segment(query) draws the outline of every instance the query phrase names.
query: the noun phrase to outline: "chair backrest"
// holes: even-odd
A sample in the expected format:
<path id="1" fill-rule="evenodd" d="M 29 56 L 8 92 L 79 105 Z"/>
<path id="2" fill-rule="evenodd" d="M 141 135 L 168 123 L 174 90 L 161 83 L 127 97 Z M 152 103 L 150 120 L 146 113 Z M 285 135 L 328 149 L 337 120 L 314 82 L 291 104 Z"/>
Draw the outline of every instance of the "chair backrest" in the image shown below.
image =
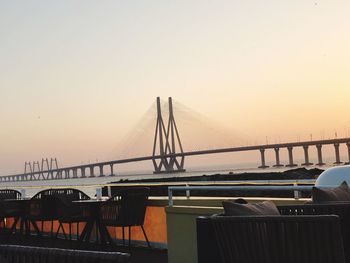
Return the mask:
<path id="1" fill-rule="evenodd" d="M 77 189 L 69 188 L 62 188 L 60 189 L 46 189 L 41 191 L 34 195 L 31 199 L 30 206 L 28 207 L 29 211 L 26 212 L 33 216 L 38 216 L 42 218 L 53 219 L 57 218 L 58 216 L 57 201 L 55 197 L 59 196 L 61 200 L 68 202 L 79 200 L 86 200 L 91 198 L 83 192 Z"/>
<path id="2" fill-rule="evenodd" d="M 310 203 L 299 205 L 288 205 L 278 206 L 279 211 L 283 215 L 335 215 L 339 216 L 341 229 L 341 233 L 343 238 L 343 243 L 344 247 L 345 255 L 347 262 L 350 262 L 350 202 L 330 202 L 326 203 Z"/>
<path id="3" fill-rule="evenodd" d="M 282 262 L 289 263 L 295 262 L 302 263 L 345 263 L 342 239 L 340 232 L 339 217 L 334 215 L 321 215 L 319 216 L 256 216 L 242 217 L 238 216 L 212 217 L 210 219 L 212 223 L 219 248 L 222 262 L 227 263 L 231 262 L 240 263 L 278 263 Z"/>
<path id="4" fill-rule="evenodd" d="M 62 188 L 54 189 L 50 188 L 52 189 L 46 189 L 39 192 L 32 197 L 34 199 L 40 199 L 44 196 L 48 196 L 57 195 L 62 196 L 68 200 L 71 201 L 82 200 L 86 200 L 91 198 L 83 192 L 77 189 L 71 188 Z"/>
<path id="5" fill-rule="evenodd" d="M 115 252 L 88 251 L 84 250 L 61 249 L 57 248 L 36 247 L 28 246 L 6 245 L 0 245 L 0 262 L 9 263 L 34 263 L 39 262 L 62 263 L 78 263 L 82 262 L 93 263 L 98 263 L 102 262 L 107 263 L 126 263 L 130 262 L 130 255 L 125 253 Z"/>
<path id="6" fill-rule="evenodd" d="M 21 194 L 19 191 L 10 189 L 0 189 L 0 218 L 7 217 L 15 217 L 20 214 L 21 210 L 20 211 L 20 206 L 18 202 L 13 202 L 13 200 L 16 200 L 21 198 Z"/>
<path id="7" fill-rule="evenodd" d="M 11 199 L 20 199 L 21 197 L 21 193 L 19 191 L 11 189 L 0 189 L 0 200 Z"/>
<path id="8" fill-rule="evenodd" d="M 106 225 L 121 226 L 138 226 L 143 225 L 144 221 L 147 203 L 148 198 L 150 189 L 147 187 L 123 187 L 108 200 L 101 205 L 101 218 Z"/>

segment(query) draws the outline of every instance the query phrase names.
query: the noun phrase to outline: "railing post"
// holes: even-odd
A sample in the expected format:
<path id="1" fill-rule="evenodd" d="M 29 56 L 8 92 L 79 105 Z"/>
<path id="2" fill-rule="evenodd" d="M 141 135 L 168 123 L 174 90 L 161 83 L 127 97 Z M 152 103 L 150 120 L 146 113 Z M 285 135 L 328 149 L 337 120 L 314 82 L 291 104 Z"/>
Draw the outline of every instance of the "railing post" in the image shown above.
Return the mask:
<path id="1" fill-rule="evenodd" d="M 300 191 L 296 190 L 294 190 L 294 197 L 295 199 L 299 199 L 300 197 Z M 293 185 L 297 187 L 299 185 L 295 182 Z"/>
<path id="2" fill-rule="evenodd" d="M 172 207 L 173 205 L 173 193 L 171 187 L 169 187 L 168 190 L 168 203 L 169 207 Z"/>
<path id="3" fill-rule="evenodd" d="M 190 185 L 186 184 L 186 188 L 189 188 L 187 189 L 186 190 L 186 198 L 189 199 L 190 197 L 190 191 L 189 186 Z"/>

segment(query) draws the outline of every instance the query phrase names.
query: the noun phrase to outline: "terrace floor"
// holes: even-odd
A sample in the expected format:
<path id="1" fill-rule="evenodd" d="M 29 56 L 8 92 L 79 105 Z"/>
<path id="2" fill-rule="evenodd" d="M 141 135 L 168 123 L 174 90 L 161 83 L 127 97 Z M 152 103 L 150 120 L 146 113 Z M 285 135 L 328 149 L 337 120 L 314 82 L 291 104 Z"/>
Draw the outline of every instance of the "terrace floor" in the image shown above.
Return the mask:
<path id="1" fill-rule="evenodd" d="M 0 243 L 5 244 L 22 245 L 46 247 L 51 247 L 73 249 L 89 250 L 100 251 L 115 251 L 129 253 L 131 256 L 131 263 L 137 263 L 141 262 L 146 263 L 167 263 L 167 249 L 158 249 L 154 248 L 150 249 L 146 247 L 132 247 L 129 249 L 128 247 L 113 245 L 100 245 L 93 243 L 88 243 L 84 242 L 79 245 L 77 241 L 71 241 L 60 238 L 39 237 L 32 235 L 31 236 L 13 235 L 8 239 L 4 233 L 0 233 Z"/>

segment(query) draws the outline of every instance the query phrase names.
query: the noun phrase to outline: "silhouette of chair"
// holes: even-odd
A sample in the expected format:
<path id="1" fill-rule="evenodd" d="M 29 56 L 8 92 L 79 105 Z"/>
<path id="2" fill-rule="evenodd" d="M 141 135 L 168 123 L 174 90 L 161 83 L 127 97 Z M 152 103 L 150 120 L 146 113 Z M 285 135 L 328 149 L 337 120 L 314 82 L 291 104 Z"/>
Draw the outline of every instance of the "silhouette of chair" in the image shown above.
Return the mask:
<path id="1" fill-rule="evenodd" d="M 64 232 L 63 224 L 69 224 L 69 239 L 72 240 L 72 223 L 77 223 L 77 235 L 79 235 L 79 222 L 87 222 L 91 220 L 91 212 L 89 204 L 83 203 L 74 202 L 74 201 L 85 200 L 89 200 L 89 197 L 79 190 L 74 190 L 80 192 L 78 200 L 76 195 L 74 199 L 61 195 L 55 195 L 54 197 L 57 210 L 57 218 L 59 222 L 59 226 L 56 233 L 56 238 L 61 228 L 65 237 L 66 237 L 65 230 Z"/>
<path id="2" fill-rule="evenodd" d="M 197 218 L 197 231 L 198 263 L 211 262 L 264 263 L 278 263 L 283 262 L 290 263 L 294 262 L 303 263 L 345 263 L 343 244 L 339 221 L 339 217 L 334 215 L 315 215 L 311 216 L 223 216 L 201 217 Z M 214 239 L 219 249 L 219 255 L 214 259 L 210 253 L 211 248 L 206 241 L 209 237 L 204 235 L 208 227 L 213 228 L 214 232 Z"/>
<path id="3" fill-rule="evenodd" d="M 83 262 L 92 263 L 130 263 L 130 254 L 118 252 L 94 251 L 82 250 L 45 247 L 26 246 L 14 245 L 6 245 L 0 245 L 0 263 L 10 263 L 14 262 L 19 263 L 32 263 L 36 262 L 61 263 L 79 263 Z"/>
<path id="4" fill-rule="evenodd" d="M 41 231 L 43 231 L 43 221 L 51 221 L 51 236 L 53 236 L 53 221 L 60 219 L 59 209 L 58 205 L 57 198 L 63 198 L 68 203 L 77 200 L 82 200 L 91 199 L 86 194 L 79 190 L 70 188 L 64 188 L 60 189 L 46 189 L 38 193 L 32 197 L 27 208 L 26 214 L 31 221 L 42 221 L 42 227 Z M 59 227 L 56 234 L 62 226 L 61 221 Z"/>
<path id="5" fill-rule="evenodd" d="M 343 243 L 345 254 L 346 262 L 350 262 L 350 202 L 346 201 L 336 202 L 315 203 L 311 203 L 292 205 L 282 205 L 277 207 L 282 215 L 296 215 L 294 216 L 303 215 L 335 215 L 339 216 L 341 229 L 341 233 L 343 238 Z"/>
<path id="6" fill-rule="evenodd" d="M 21 198 L 21 194 L 19 191 L 10 189 L 0 189 L 0 219 L 4 226 L 5 228 L 5 218 L 15 218 L 20 216 L 20 207 L 18 203 L 17 202 L 13 202 L 13 200 L 18 200 Z"/>
<path id="7" fill-rule="evenodd" d="M 105 202 L 101 204 L 100 211 L 100 217 L 101 223 L 107 226 L 122 227 L 122 233 L 123 243 L 125 246 L 125 237 L 124 228 L 128 226 L 129 234 L 129 248 L 131 243 L 131 227 L 136 226 L 140 226 L 143 232 L 145 239 L 147 243 L 148 247 L 151 247 L 149 241 L 143 226 L 144 222 L 145 215 L 148 197 L 150 189 L 146 187 L 130 187 L 118 189 L 110 199 Z"/>

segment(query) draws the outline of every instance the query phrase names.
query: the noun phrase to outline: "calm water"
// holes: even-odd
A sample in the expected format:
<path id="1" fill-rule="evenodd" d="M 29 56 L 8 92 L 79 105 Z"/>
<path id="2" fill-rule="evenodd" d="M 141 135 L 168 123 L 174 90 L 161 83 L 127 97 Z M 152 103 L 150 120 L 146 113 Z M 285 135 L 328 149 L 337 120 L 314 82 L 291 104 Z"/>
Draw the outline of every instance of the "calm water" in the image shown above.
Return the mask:
<path id="1" fill-rule="evenodd" d="M 113 177 L 109 176 L 78 179 L 64 179 L 56 180 L 38 181 L 16 182 L 0 182 L 1 188 L 25 189 L 27 196 L 31 196 L 44 188 L 55 187 L 72 187 L 80 189 L 92 197 L 95 193 L 97 187 L 100 187 L 108 183 L 126 179 L 133 180 L 149 178 L 163 178 L 176 177 L 199 176 L 206 174 L 207 175 L 219 173 L 227 173 L 232 172 L 232 173 L 255 172 L 259 173 L 272 172 L 281 172 L 290 169 L 285 167 L 279 168 L 270 168 L 264 169 L 244 167 L 231 167 L 228 165 L 223 165 L 219 167 L 203 167 L 187 168 L 187 171 L 183 173 L 169 174 L 153 174 L 153 171 L 142 171 L 130 173 L 124 172 Z M 330 166 L 323 166 L 322 169 L 325 169 Z M 307 168 L 314 168 L 318 166 L 311 166 Z"/>

